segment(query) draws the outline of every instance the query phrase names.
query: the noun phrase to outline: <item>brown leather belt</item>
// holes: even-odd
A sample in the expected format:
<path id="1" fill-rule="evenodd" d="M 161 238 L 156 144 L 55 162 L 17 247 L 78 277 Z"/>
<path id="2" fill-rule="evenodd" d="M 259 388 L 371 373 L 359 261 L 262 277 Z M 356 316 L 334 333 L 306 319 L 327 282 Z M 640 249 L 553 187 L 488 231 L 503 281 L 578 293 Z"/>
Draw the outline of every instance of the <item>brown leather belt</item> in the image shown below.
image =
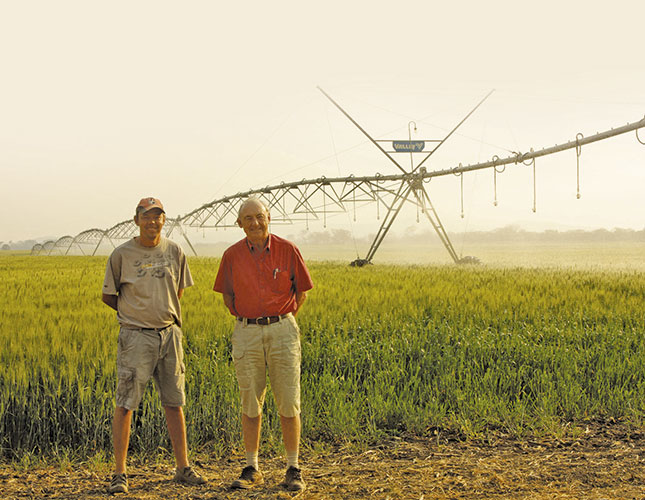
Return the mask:
<path id="1" fill-rule="evenodd" d="M 163 328 L 129 328 L 127 327 L 124 329 L 129 330 L 133 330 L 139 332 L 153 332 L 157 333 L 165 331 L 176 323 L 171 323 L 170 325 L 162 327 Z"/>
<path id="2" fill-rule="evenodd" d="M 280 321 L 288 316 L 288 313 L 280 316 L 273 316 L 253 318 L 247 318 L 237 317 L 236 319 L 239 321 L 245 322 L 248 324 L 254 324 L 266 326 Z"/>
<path id="3" fill-rule="evenodd" d="M 151 331 L 157 333 L 166 330 L 170 328 L 174 325 L 174 323 L 165 327 L 159 328 L 135 328 L 132 330 L 143 331 Z"/>

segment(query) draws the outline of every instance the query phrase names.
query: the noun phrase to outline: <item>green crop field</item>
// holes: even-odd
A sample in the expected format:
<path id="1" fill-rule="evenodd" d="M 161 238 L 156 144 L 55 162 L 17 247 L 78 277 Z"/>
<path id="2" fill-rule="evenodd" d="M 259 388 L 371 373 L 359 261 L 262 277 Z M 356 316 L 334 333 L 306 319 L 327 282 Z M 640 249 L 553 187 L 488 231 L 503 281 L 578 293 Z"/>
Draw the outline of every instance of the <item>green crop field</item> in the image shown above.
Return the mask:
<path id="1" fill-rule="evenodd" d="M 480 437 L 490 430 L 516 435 L 557 433 L 591 419 L 614 419 L 641 426 L 645 400 L 645 275 L 640 271 L 581 270 L 432 266 L 428 267 L 374 266 L 358 269 L 337 263 L 310 263 L 315 285 L 299 317 L 303 343 L 303 438 L 306 445 L 347 441 L 369 443 L 386 434 L 405 433 L 428 435 L 449 430 Z M 114 402 L 117 325 L 115 313 L 99 301 L 106 257 L 37 257 L 10 255 L 0 257 L 0 443 L 3 458 L 18 459 L 25 453 L 45 456 L 65 449 L 84 457 L 111 450 L 111 420 Z M 240 446 L 238 394 L 228 345 L 233 323 L 218 294 L 211 291 L 219 260 L 212 258 L 190 258 L 190 265 L 196 283 L 182 298 L 187 372 L 187 423 L 191 449 L 220 453 Z M 132 449 L 145 454 L 169 446 L 159 400 L 151 385 L 133 422 Z M 280 446 L 279 421 L 271 398 L 267 398 L 264 449 Z"/>

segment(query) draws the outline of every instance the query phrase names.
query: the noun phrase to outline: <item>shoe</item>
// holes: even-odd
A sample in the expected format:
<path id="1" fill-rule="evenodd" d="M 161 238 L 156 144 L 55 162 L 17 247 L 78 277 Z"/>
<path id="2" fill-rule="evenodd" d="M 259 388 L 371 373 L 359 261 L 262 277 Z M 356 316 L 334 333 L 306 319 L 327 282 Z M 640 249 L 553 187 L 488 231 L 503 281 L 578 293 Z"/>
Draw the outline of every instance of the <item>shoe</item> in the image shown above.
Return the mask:
<path id="1" fill-rule="evenodd" d="M 108 493 L 112 494 L 117 493 L 128 493 L 128 486 L 127 477 L 125 473 L 115 473 L 112 477 L 110 484 L 108 488 Z"/>
<path id="2" fill-rule="evenodd" d="M 189 466 L 182 469 L 177 469 L 175 476 L 174 475 L 173 481 L 186 484 L 193 485 L 198 485 L 204 484 L 208 481 Z"/>
<path id="3" fill-rule="evenodd" d="M 302 477 L 301 469 L 291 466 L 286 470 L 286 472 L 284 481 L 280 485 L 284 487 L 289 491 L 300 491 L 305 489 L 306 487 L 305 483 Z"/>
<path id="4" fill-rule="evenodd" d="M 262 474 L 252 466 L 248 466 L 243 469 L 241 474 L 239 478 L 233 481 L 231 485 L 231 489 L 249 489 L 255 486 L 263 484 L 264 480 Z"/>

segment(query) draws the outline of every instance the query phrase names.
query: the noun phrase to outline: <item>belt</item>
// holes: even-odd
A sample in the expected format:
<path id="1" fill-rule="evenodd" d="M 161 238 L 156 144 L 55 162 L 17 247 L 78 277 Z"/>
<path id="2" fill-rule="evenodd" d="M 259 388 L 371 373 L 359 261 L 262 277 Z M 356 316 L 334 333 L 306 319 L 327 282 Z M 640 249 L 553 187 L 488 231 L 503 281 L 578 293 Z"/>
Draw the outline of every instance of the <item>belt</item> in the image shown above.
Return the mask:
<path id="1" fill-rule="evenodd" d="M 277 316 L 272 316 L 253 318 L 249 318 L 237 317 L 236 319 L 247 324 L 256 324 L 266 326 L 280 321 L 288 316 L 288 314 Z"/>
<path id="2" fill-rule="evenodd" d="M 165 327 L 159 328 L 137 328 L 134 330 L 145 331 L 149 331 L 153 332 L 158 333 L 162 331 L 166 330 L 174 325 L 174 323 Z"/>

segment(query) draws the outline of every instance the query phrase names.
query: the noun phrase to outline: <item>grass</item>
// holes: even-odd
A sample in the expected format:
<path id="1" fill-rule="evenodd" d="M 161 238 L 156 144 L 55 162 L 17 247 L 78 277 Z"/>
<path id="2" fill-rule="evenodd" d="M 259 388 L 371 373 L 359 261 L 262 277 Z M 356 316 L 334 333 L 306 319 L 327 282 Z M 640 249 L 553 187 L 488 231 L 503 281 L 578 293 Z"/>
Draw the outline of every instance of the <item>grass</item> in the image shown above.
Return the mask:
<path id="1" fill-rule="evenodd" d="M 309 264 L 316 285 L 298 318 L 302 333 L 303 442 L 311 449 L 337 442 L 372 443 L 386 434 L 412 433 L 431 437 L 447 432 L 480 437 L 494 430 L 516 436 L 560 433 L 590 419 L 614 419 L 640 426 L 645 403 L 644 274 L 633 270 L 582 270 L 432 266 L 374 266 L 358 269 L 332 263 Z M 114 404 L 116 342 L 118 327 L 114 313 L 99 301 L 106 257 L 37 257 L 0 255 L 0 277 L 4 284 L 0 296 L 0 442 L 1 456 L 27 464 L 41 456 L 57 457 L 63 468 L 71 461 L 111 456 L 111 420 Z M 191 450 L 219 455 L 240 447 L 240 413 L 237 386 L 230 358 L 230 335 L 234 322 L 217 294 L 211 291 L 218 264 L 216 258 L 190 258 L 190 265 L 196 283 L 182 298 L 187 374 L 187 422 Z M 151 384 L 133 420 L 132 452 L 153 456 L 170 447 L 158 398 Z M 262 450 L 280 450 L 279 417 L 269 396 L 265 414 Z"/>

